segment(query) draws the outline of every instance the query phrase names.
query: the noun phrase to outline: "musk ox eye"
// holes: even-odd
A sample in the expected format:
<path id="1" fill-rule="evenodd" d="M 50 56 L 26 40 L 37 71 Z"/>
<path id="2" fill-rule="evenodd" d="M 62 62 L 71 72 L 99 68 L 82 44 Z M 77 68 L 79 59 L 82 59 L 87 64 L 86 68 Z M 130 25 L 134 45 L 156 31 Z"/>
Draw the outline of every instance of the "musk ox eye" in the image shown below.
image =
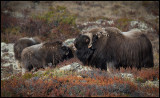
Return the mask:
<path id="1" fill-rule="evenodd" d="M 86 42 L 89 42 L 89 39 L 86 39 Z"/>

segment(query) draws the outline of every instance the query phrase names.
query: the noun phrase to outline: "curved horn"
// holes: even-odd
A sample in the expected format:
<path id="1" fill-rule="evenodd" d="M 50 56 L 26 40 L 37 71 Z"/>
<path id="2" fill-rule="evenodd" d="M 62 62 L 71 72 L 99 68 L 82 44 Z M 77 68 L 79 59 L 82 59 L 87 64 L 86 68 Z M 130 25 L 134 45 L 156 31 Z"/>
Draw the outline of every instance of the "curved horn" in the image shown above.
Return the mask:
<path id="1" fill-rule="evenodd" d="M 92 45 L 92 41 L 93 35 L 92 33 L 85 33 L 84 35 L 88 36 L 90 39 L 90 41 L 88 47 L 89 49 Z"/>

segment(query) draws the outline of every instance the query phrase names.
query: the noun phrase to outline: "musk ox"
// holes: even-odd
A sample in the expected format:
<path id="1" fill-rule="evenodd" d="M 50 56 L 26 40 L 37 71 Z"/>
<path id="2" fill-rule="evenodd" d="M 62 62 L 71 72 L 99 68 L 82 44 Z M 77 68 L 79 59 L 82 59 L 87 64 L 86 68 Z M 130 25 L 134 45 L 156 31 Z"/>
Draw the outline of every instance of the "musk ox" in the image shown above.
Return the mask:
<path id="1" fill-rule="evenodd" d="M 20 67 L 21 55 L 23 49 L 30 46 L 41 43 L 41 40 L 37 37 L 30 38 L 26 37 L 22 38 L 21 38 L 15 42 L 14 47 L 14 49 L 15 59 L 18 67 Z"/>
<path id="2" fill-rule="evenodd" d="M 141 31 L 136 29 L 126 32 L 122 33 L 119 29 L 112 27 L 108 27 L 104 29 L 98 28 L 96 28 L 86 33 L 82 34 L 79 35 L 76 39 L 74 43 L 77 49 L 76 53 L 79 60 L 83 62 L 83 64 L 87 64 L 99 68 L 106 70 L 107 70 L 107 65 L 108 63 L 112 63 L 116 69 L 120 69 L 120 67 L 125 67 L 123 68 L 130 67 L 135 67 L 140 70 L 142 66 L 147 68 L 152 67 L 154 66 L 153 59 L 152 45 L 150 41 Z"/>
<path id="3" fill-rule="evenodd" d="M 46 42 L 39 44 L 28 47 L 25 48 L 22 52 L 21 56 L 21 60 L 22 74 L 23 74 L 27 71 L 35 71 L 40 68 L 44 68 L 48 66 L 48 63 L 52 63 L 52 65 L 55 65 L 62 61 L 73 57 L 73 56 L 72 52 L 70 48 L 66 46 L 63 46 L 61 41 L 55 41 L 53 42 Z"/>

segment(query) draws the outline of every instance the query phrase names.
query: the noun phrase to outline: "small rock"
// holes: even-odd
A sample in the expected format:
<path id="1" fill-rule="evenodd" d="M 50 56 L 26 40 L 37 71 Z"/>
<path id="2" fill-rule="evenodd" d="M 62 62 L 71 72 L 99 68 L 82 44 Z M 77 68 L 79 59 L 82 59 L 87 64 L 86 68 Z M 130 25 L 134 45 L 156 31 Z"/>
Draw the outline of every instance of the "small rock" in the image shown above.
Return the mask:
<path id="1" fill-rule="evenodd" d="M 10 63 L 6 63 L 2 65 L 0 65 L 6 67 L 14 65 Z"/>
<path id="2" fill-rule="evenodd" d="M 106 22 L 110 25 L 113 25 L 114 23 L 114 21 L 112 20 Z"/>
<path id="3" fill-rule="evenodd" d="M 6 49 L 6 48 L 0 51 L 4 52 L 8 52 L 9 50 L 10 49 Z"/>
<path id="4" fill-rule="evenodd" d="M 147 81 L 141 85 L 144 86 L 149 86 L 154 87 L 152 86 L 159 88 L 159 80 L 153 81 L 148 80 L 149 81 Z"/>
<path id="5" fill-rule="evenodd" d="M 92 70 L 88 67 L 84 67 L 80 69 L 77 69 L 78 72 L 86 71 L 90 71 Z"/>
<path id="6" fill-rule="evenodd" d="M 95 22 L 98 24 L 102 24 L 103 20 L 104 19 L 100 19 Z"/>
<path id="7" fill-rule="evenodd" d="M 73 63 L 71 64 L 60 68 L 60 70 L 74 70 L 79 69 L 77 68 L 81 65 L 77 63 Z"/>
<path id="8" fill-rule="evenodd" d="M 73 44 L 74 44 L 75 38 L 71 38 L 73 39 L 68 39 L 63 42 L 63 45 L 70 46 Z"/>
<path id="9" fill-rule="evenodd" d="M 76 62 L 73 63 L 69 65 L 67 65 L 65 66 L 60 68 L 60 70 L 62 70 L 69 71 L 69 70 L 73 71 L 77 71 L 78 72 L 92 70 L 90 68 L 86 67 L 83 66 Z"/>
<path id="10" fill-rule="evenodd" d="M 137 28 L 143 30 L 148 30 L 153 31 L 153 28 L 150 28 L 146 23 L 139 21 L 132 21 L 131 20 L 130 25 L 132 28 Z"/>
<path id="11" fill-rule="evenodd" d="M 119 76 L 123 78 L 128 79 L 132 81 L 134 81 L 134 77 L 133 74 L 127 73 L 121 73 L 116 75 L 117 76 Z"/>
<path id="12" fill-rule="evenodd" d="M 6 44 L 7 43 L 1 42 L 1 48 L 5 46 Z"/>
<path id="13" fill-rule="evenodd" d="M 88 23 L 84 23 L 82 24 L 86 26 L 87 24 Z"/>

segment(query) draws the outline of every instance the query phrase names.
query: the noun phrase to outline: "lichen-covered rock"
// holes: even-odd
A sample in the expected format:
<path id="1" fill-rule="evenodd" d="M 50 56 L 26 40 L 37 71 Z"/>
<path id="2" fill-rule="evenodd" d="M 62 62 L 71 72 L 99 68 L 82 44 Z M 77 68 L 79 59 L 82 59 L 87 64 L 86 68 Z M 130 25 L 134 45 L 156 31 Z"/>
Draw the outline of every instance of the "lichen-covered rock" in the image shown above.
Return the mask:
<path id="1" fill-rule="evenodd" d="M 68 39 L 63 42 L 63 45 L 70 46 L 74 44 L 74 42 L 75 38 L 70 38 L 72 39 Z"/>
<path id="2" fill-rule="evenodd" d="M 1 44 L 1 58 L 2 62 L 1 60 L 1 66 L 5 66 L 5 67 L 13 65 L 13 69 L 15 69 L 16 71 L 17 67 L 15 61 L 13 49 L 13 45 L 15 44 L 11 43 L 7 44 L 3 42 Z"/>
<path id="3" fill-rule="evenodd" d="M 100 19 L 96 21 L 97 24 L 101 24 L 105 21 L 102 19 Z"/>
<path id="4" fill-rule="evenodd" d="M 145 23 L 140 21 L 131 21 L 130 24 L 131 28 L 137 28 L 141 30 L 148 30 L 153 31 L 153 27 L 152 29 L 149 25 L 148 27 L 148 24 Z"/>
<path id="5" fill-rule="evenodd" d="M 132 81 L 134 81 L 134 77 L 133 74 L 127 73 L 120 73 L 122 78 L 128 79 Z"/>
<path id="6" fill-rule="evenodd" d="M 1 70 L 2 68 L 1 73 L 1 78 L 2 76 L 1 80 L 7 79 L 11 78 L 9 77 L 15 73 L 19 72 L 20 68 L 19 70 L 16 64 L 14 56 L 13 47 L 14 43 L 11 43 L 7 44 L 3 42 L 1 42 Z M 16 70 L 18 71 L 15 71 Z"/>
<path id="7" fill-rule="evenodd" d="M 83 71 L 87 71 L 92 70 L 88 67 L 83 66 L 76 62 L 73 63 L 65 66 L 64 66 L 58 69 L 61 71 L 61 70 L 70 71 L 75 71 L 79 72 Z"/>
<path id="8" fill-rule="evenodd" d="M 147 80 L 149 81 L 147 81 L 144 83 L 142 83 L 142 86 L 149 86 L 159 88 L 159 80 L 153 81 Z"/>

